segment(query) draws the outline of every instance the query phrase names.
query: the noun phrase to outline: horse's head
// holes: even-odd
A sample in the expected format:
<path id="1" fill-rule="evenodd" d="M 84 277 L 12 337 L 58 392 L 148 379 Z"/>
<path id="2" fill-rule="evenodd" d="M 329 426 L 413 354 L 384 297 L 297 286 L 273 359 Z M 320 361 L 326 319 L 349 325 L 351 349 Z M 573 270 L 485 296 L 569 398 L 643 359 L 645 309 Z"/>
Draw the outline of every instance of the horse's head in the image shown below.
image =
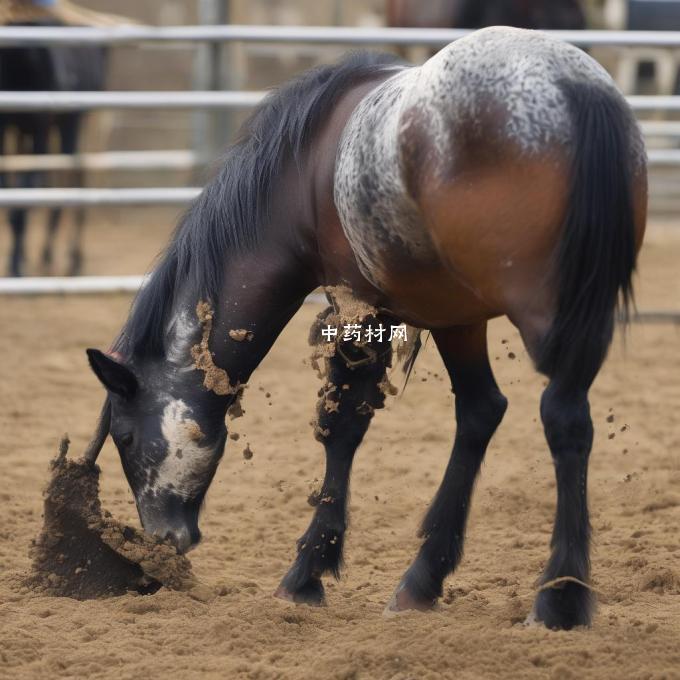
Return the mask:
<path id="1" fill-rule="evenodd" d="M 142 525 L 148 533 L 172 541 L 180 552 L 185 552 L 200 540 L 198 518 L 201 505 L 223 452 L 226 439 L 224 413 L 194 381 L 169 370 L 166 362 L 149 361 L 125 363 L 97 350 L 89 349 L 87 353 L 92 369 L 108 392 L 97 436 L 88 457 L 95 458 L 106 436 L 110 433 L 118 449 L 125 474 L 133 492 Z"/>

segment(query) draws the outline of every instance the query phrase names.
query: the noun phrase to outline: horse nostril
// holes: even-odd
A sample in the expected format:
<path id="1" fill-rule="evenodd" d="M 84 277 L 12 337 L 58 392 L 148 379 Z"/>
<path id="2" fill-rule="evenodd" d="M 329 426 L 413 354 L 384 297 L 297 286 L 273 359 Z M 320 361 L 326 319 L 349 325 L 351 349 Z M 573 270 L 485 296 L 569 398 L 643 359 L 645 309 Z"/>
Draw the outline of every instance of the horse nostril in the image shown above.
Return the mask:
<path id="1" fill-rule="evenodd" d="M 187 552 L 197 544 L 200 540 L 201 534 L 197 528 L 195 532 L 191 532 L 186 528 L 183 527 L 179 529 L 168 530 L 165 535 L 165 540 L 169 540 L 177 549 L 178 553 L 182 554 Z"/>

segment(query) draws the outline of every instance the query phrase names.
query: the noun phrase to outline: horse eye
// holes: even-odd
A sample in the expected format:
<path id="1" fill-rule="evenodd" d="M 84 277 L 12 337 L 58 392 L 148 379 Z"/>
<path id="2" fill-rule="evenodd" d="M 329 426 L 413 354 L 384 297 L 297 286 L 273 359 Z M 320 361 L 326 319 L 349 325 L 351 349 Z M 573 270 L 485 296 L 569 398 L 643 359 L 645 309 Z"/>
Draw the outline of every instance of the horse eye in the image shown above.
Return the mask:
<path id="1" fill-rule="evenodd" d="M 122 446 L 128 446 L 132 444 L 133 440 L 133 434 L 131 433 L 124 433 L 126 434 L 121 435 L 120 440 Z"/>

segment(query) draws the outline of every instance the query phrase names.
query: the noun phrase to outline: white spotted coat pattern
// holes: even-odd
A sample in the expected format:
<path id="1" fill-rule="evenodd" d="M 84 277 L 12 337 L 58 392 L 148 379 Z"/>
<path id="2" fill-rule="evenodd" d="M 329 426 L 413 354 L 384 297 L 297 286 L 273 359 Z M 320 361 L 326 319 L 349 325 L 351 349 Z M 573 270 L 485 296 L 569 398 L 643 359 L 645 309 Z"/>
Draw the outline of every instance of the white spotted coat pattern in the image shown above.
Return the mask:
<path id="1" fill-rule="evenodd" d="M 476 32 L 447 46 L 420 67 L 407 68 L 378 86 L 361 101 L 348 121 L 339 147 L 336 165 L 334 195 L 341 222 L 363 274 L 378 287 L 393 263 L 395 253 L 412 258 L 415 264 L 425 265 L 437 255 L 419 213 L 404 184 L 400 142 L 409 124 L 405 113 L 416 113 L 427 132 L 429 157 L 436 177 L 451 167 L 460 144 L 460 132 L 471 123 L 483 126 L 485 118 L 495 120 L 492 138 L 510 141 L 520 154 L 538 154 L 561 144 L 568 148 L 573 132 L 567 100 L 560 89 L 560 82 L 584 81 L 610 90 L 615 97 L 622 97 L 607 72 L 593 59 L 580 49 L 539 32 L 505 27 L 490 27 Z M 637 160 L 644 159 L 644 147 L 640 136 L 631 143 Z"/>

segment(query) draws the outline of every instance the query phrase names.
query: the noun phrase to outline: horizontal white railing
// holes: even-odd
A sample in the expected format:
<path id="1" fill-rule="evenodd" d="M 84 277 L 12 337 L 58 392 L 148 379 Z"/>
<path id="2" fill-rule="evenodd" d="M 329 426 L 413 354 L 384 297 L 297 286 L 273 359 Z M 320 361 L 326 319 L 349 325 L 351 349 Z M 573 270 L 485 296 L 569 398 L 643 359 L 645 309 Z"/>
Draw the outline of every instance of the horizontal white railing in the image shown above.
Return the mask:
<path id="1" fill-rule="evenodd" d="M 91 92 L 65 91 L 36 91 L 32 92 L 12 91 L 0 91 L 0 111 L 56 111 L 106 109 L 144 109 L 148 108 L 179 109 L 197 108 L 206 109 L 247 109 L 256 106 L 266 93 L 254 91 L 95 91 Z"/>
<path id="2" fill-rule="evenodd" d="M 170 109 L 208 108 L 213 109 L 246 109 L 254 107 L 261 102 L 266 93 L 259 91 L 130 91 L 81 92 L 67 91 L 60 92 L 42 91 L 30 92 L 0 91 L 0 111 L 55 111 L 116 108 L 133 109 L 155 108 Z M 634 95 L 626 98 L 630 105 L 635 111 L 654 111 L 659 110 L 680 111 L 680 96 L 658 96 Z"/>
<path id="3" fill-rule="evenodd" d="M 159 187 L 157 188 L 54 188 L 32 189 L 0 189 L 0 208 L 13 207 L 23 208 L 110 205 L 175 205 L 188 203 L 200 193 L 201 189 L 193 187 Z"/>
<path id="4" fill-rule="evenodd" d="M 73 170 L 80 169 L 90 171 L 166 169 L 171 170 L 190 170 L 200 163 L 198 155 L 190 150 L 150 150 L 148 151 L 128 151 L 84 152 L 73 155 L 63 154 L 21 154 L 0 156 L 0 172 L 52 171 Z"/>
<path id="5" fill-rule="evenodd" d="M 145 275 L 111 275 L 113 276 L 47 277 L 0 277 L 0 295 L 23 295 L 27 296 L 40 295 L 98 294 L 105 293 L 115 294 L 120 293 L 136 293 L 145 283 L 149 277 Z M 323 303 L 327 300 L 322 293 L 312 293 L 306 297 L 305 303 Z"/>
<path id="6" fill-rule="evenodd" d="M 144 276 L 133 275 L 131 276 L 92 276 L 70 277 L 38 277 L 0 278 L 0 294 L 7 295 L 71 294 L 76 293 L 84 294 L 103 293 L 133 293 L 139 290 L 145 280 Z"/>
<path id="7" fill-rule="evenodd" d="M 233 41 L 252 42 L 366 45 L 375 44 L 440 46 L 465 36 L 471 31 L 464 29 L 303 26 L 302 26 L 203 25 L 199 26 L 168 26 L 162 27 L 140 26 L 86 27 L 0 27 L 0 46 L 60 44 L 114 44 L 170 42 L 224 42 Z M 654 31 L 562 30 L 546 32 L 558 38 L 580 46 L 669 47 L 680 47 L 680 31 Z"/>

